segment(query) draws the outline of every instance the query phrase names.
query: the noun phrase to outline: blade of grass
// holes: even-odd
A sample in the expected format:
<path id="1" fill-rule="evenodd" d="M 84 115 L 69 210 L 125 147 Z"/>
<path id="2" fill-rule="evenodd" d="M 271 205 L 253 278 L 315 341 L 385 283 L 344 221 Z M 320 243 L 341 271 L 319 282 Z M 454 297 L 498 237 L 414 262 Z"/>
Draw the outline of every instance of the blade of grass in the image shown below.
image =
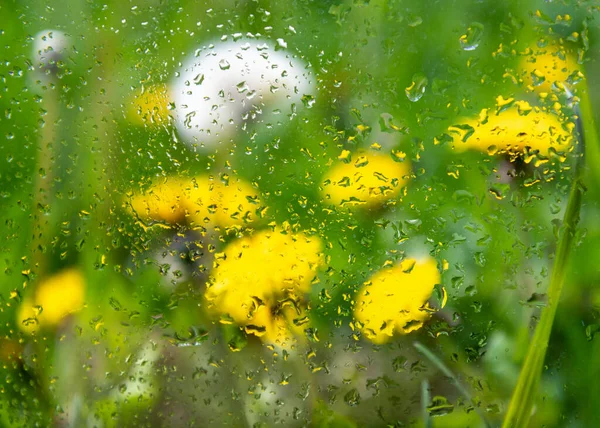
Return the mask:
<path id="1" fill-rule="evenodd" d="M 432 428 L 432 424 L 428 409 L 427 409 L 431 400 L 429 389 L 429 383 L 426 378 L 421 384 L 421 397 L 422 415 L 423 421 L 425 428 Z"/>
<path id="2" fill-rule="evenodd" d="M 587 143 L 585 149 L 586 178 L 590 178 L 594 183 L 596 188 L 600 188 L 600 168 L 597 167 L 600 165 L 600 147 L 598 134 L 594 119 L 593 109 L 587 85 L 585 85 L 579 93 L 580 100 L 579 105 L 581 112 L 580 118 L 581 122 L 580 126 L 585 132 L 584 136 Z"/>
<path id="3" fill-rule="evenodd" d="M 531 416 L 538 385 L 541 377 L 542 369 L 553 323 L 558 306 L 565 277 L 567 264 L 572 247 L 585 189 L 583 182 L 583 168 L 586 151 L 586 139 L 598 148 L 598 140 L 592 116 L 583 120 L 578 105 L 574 105 L 573 109 L 576 115 L 576 131 L 578 142 L 578 157 L 575 167 L 574 176 L 565 212 L 557 246 L 553 270 L 548 290 L 548 305 L 542 312 L 541 318 L 536 328 L 531 342 L 503 423 L 503 427 L 526 427 Z M 585 101 L 587 114 L 591 116 L 589 100 Z M 585 90 L 584 97 L 588 97 Z"/>
<path id="4" fill-rule="evenodd" d="M 447 377 L 451 379 L 457 389 L 469 402 L 473 404 L 472 398 L 469 392 L 462 384 L 449 368 L 432 352 L 425 346 L 419 342 L 414 342 L 413 346 L 422 354 L 432 363 Z M 491 426 L 479 408 L 475 406 L 475 409 L 479 415 L 486 426 L 489 427 Z"/>

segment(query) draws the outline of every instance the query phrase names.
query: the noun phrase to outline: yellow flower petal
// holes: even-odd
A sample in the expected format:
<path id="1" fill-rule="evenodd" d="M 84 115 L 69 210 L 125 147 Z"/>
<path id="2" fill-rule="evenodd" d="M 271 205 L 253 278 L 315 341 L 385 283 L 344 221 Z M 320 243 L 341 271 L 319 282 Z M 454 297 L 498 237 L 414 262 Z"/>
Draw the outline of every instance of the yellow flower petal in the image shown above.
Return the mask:
<path id="1" fill-rule="evenodd" d="M 524 83 L 529 87 L 533 88 L 538 92 L 551 92 L 553 84 L 559 87 L 573 75 L 578 81 L 584 77 L 580 70 L 575 57 L 563 47 L 549 44 L 543 48 L 535 45 L 531 48 L 527 49 L 520 65 L 520 69 L 523 76 Z"/>
<path id="2" fill-rule="evenodd" d="M 158 84 L 147 87 L 143 87 L 141 91 L 133 95 L 130 100 L 127 112 L 127 118 L 136 125 L 145 125 L 156 126 L 166 122 L 169 115 L 168 106 L 168 94 L 166 85 L 162 84 Z"/>
<path id="3" fill-rule="evenodd" d="M 37 330 L 38 326 L 54 326 L 60 323 L 62 319 L 68 315 L 81 309 L 84 305 L 85 283 L 83 276 L 78 270 L 71 268 L 62 271 L 39 283 L 33 299 L 26 299 L 22 304 L 18 312 L 18 320 L 19 324 L 24 331 L 32 332 Z"/>
<path id="4" fill-rule="evenodd" d="M 406 184 L 410 170 L 408 162 L 396 162 L 389 157 L 381 155 L 366 154 L 358 156 L 350 163 L 341 162 L 335 165 L 327 174 L 324 179 L 324 184 L 322 192 L 324 201 L 333 205 L 352 208 L 363 205 L 370 207 L 384 203 L 397 197 L 401 190 Z"/>
<path id="5" fill-rule="evenodd" d="M 176 223 L 180 221 L 185 217 L 186 199 L 184 191 L 185 185 L 183 181 L 178 179 L 168 179 L 162 183 L 157 184 L 153 186 L 143 194 L 139 194 L 134 196 L 131 202 L 131 207 L 136 214 L 143 220 L 162 220 L 171 223 Z"/>
<path id="6" fill-rule="evenodd" d="M 205 177 L 197 177 L 187 204 L 190 214 L 191 221 L 197 224 L 212 223 L 221 227 L 229 227 L 254 222 L 254 212 L 261 204 L 259 192 L 241 179 L 230 179 L 226 185 L 221 180 L 216 181 Z"/>
<path id="7" fill-rule="evenodd" d="M 560 151 L 568 150 L 573 141 L 571 123 L 561 121 L 556 115 L 539 111 L 530 110 L 526 115 L 519 111 L 519 107 L 515 105 L 496 115 L 489 114 L 484 116 L 486 120 L 470 119 L 459 121 L 460 127 L 454 126 L 449 128 L 450 132 L 456 135 L 455 142 L 455 149 L 461 151 L 472 149 L 483 151 L 491 154 L 504 153 L 516 154 L 525 152 L 526 147 L 538 151 L 544 155 L 548 155 L 550 148 Z M 465 128 L 473 133 L 466 132 Z"/>
<path id="8" fill-rule="evenodd" d="M 431 295 L 435 285 L 440 282 L 440 275 L 434 259 L 428 258 L 423 260 L 407 259 L 392 268 L 382 270 L 373 275 L 363 286 L 357 297 L 354 312 L 355 319 L 362 325 L 363 334 L 374 343 L 383 343 L 391 338 L 395 334 L 407 334 L 422 327 L 422 323 L 430 317 L 430 313 L 423 308 Z"/>
<path id="9" fill-rule="evenodd" d="M 146 192 L 134 195 L 131 202 L 131 207 L 135 214 L 145 221 L 149 220 L 164 221 L 171 224 L 182 223 L 186 221 L 194 225 L 206 226 L 207 225 L 223 227 L 240 226 L 254 221 L 254 211 L 261 206 L 259 192 L 241 179 L 235 178 L 230 178 L 227 184 L 208 176 L 200 176 L 193 178 L 170 178 L 161 183 L 151 186 Z"/>
<path id="10" fill-rule="evenodd" d="M 311 283 L 323 261 L 321 251 L 322 245 L 319 239 L 301 234 L 283 234 L 279 232 L 261 231 L 252 236 L 239 239 L 228 245 L 215 267 L 206 294 L 206 299 L 213 310 L 232 319 L 240 325 L 260 327 L 255 334 L 261 336 L 264 330 L 266 341 L 285 341 L 280 331 L 283 325 L 289 325 L 291 321 L 281 317 L 287 314 L 291 317 L 293 312 L 302 305 L 302 295 L 310 289 Z"/>

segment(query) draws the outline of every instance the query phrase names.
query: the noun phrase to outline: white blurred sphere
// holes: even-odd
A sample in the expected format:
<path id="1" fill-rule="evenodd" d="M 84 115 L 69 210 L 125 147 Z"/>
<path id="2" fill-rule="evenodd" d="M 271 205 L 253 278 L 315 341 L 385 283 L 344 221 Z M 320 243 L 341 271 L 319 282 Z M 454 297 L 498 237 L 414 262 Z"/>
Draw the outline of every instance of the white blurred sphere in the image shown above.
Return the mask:
<path id="1" fill-rule="evenodd" d="M 178 76 L 174 78 L 171 86 L 172 98 L 175 104 L 174 118 L 179 134 L 186 143 L 191 146 L 214 148 L 219 144 L 225 144 L 229 142 L 243 123 L 262 114 L 279 114 L 282 119 L 293 112 L 293 105 L 300 106 L 303 95 L 310 95 L 314 88 L 309 78 L 310 73 L 305 63 L 285 50 L 276 49 L 273 44 L 260 40 L 243 38 L 235 41 L 216 41 L 197 50 L 190 58 L 185 61 Z"/>
<path id="2" fill-rule="evenodd" d="M 63 59 L 68 49 L 69 38 L 62 31 L 51 29 L 46 29 L 36 34 L 34 38 L 33 49 L 33 58 L 36 67 L 45 68 L 55 68 L 57 62 Z"/>

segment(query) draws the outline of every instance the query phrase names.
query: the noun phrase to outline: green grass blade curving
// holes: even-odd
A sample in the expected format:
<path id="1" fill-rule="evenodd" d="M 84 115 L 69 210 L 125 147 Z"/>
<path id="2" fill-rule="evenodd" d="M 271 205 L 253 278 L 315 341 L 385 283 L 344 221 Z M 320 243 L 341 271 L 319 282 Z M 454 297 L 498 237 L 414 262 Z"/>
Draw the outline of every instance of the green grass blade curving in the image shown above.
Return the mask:
<path id="1" fill-rule="evenodd" d="M 598 137 L 593 119 L 587 88 L 584 88 L 582 102 L 583 117 L 577 104 L 573 107 L 576 115 L 576 127 L 578 142 L 577 153 L 578 157 L 575 167 L 574 176 L 556 250 L 553 270 L 548 291 L 548 305 L 543 311 L 531 342 L 503 423 L 503 427 L 527 427 L 531 415 L 535 400 L 554 319 L 556 314 L 565 277 L 569 257 L 572 247 L 585 189 L 583 182 L 585 156 L 589 153 L 599 153 Z"/>

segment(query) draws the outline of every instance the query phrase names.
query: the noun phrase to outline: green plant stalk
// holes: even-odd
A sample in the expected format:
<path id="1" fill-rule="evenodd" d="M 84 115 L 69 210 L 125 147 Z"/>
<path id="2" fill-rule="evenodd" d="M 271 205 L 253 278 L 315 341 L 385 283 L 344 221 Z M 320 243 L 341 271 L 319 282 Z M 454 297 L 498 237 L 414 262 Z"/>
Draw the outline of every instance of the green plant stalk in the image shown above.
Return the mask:
<path id="1" fill-rule="evenodd" d="M 585 87 L 583 96 L 582 109 L 587 113 L 583 118 L 577 105 L 573 108 L 577 116 L 576 124 L 577 136 L 579 140 L 578 153 L 579 157 L 576 162 L 574 176 L 556 250 L 554 265 L 548 291 L 548 305 L 543 311 L 531 342 L 503 423 L 503 427 L 526 427 L 530 419 L 540 379 L 554 319 L 556 314 L 565 277 L 569 257 L 572 247 L 585 189 L 583 184 L 584 154 L 590 153 L 585 143 L 586 139 L 593 147 L 598 148 L 598 138 L 591 114 L 591 105 Z"/>
<path id="2" fill-rule="evenodd" d="M 58 128 L 57 123 L 59 116 L 59 101 L 55 90 L 47 90 L 43 98 L 43 106 L 46 111 L 37 153 L 35 186 L 33 190 L 34 196 L 31 209 L 33 218 L 32 225 L 32 238 L 30 246 L 30 261 L 29 266 L 35 276 L 43 276 L 47 268 L 47 261 L 44 249 L 51 239 L 51 224 L 50 216 L 46 215 L 42 207 L 51 205 L 52 191 L 54 151 L 53 145 L 57 138 Z M 52 75 L 47 78 L 54 83 L 56 78 Z"/>
<path id="3" fill-rule="evenodd" d="M 592 180 L 596 188 L 600 188 L 600 168 L 597 167 L 600 165 L 600 141 L 594 119 L 593 109 L 587 85 L 584 85 L 579 92 L 580 101 L 579 106 L 581 110 L 580 121 L 581 119 L 581 126 L 585 132 L 584 136 L 587 143 L 585 147 L 586 178 Z"/>
<path id="4" fill-rule="evenodd" d="M 429 382 L 425 379 L 421 384 L 421 395 L 422 417 L 425 428 L 432 428 L 432 422 L 427 408 L 431 400 L 429 392 Z"/>
<path id="5" fill-rule="evenodd" d="M 558 245 L 553 273 L 551 279 L 548 294 L 549 304 L 543 311 L 540 321 L 537 326 L 515 389 L 502 427 L 522 427 L 527 426 L 531 413 L 539 381 L 551 331 L 564 281 L 567 263 L 573 240 L 575 227 L 578 221 L 583 193 L 583 188 L 578 177 L 574 182 L 571 190 L 567 207 L 564 218 L 564 224 Z"/>

